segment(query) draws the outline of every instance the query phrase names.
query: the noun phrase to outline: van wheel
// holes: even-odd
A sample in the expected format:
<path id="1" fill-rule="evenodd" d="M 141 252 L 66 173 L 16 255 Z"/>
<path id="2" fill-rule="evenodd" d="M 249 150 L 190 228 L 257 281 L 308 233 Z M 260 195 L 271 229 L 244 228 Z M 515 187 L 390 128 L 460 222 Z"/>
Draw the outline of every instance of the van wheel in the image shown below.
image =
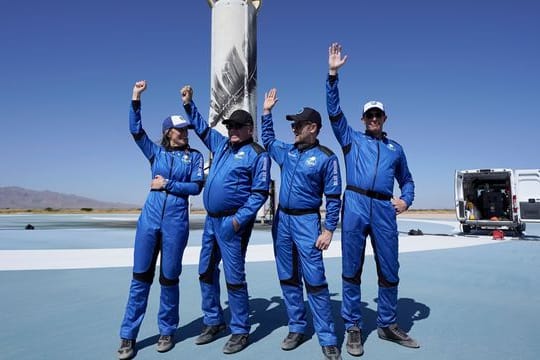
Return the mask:
<path id="1" fill-rule="evenodd" d="M 462 224 L 461 227 L 462 232 L 466 234 L 469 234 L 471 231 L 471 226 L 466 224 Z"/>

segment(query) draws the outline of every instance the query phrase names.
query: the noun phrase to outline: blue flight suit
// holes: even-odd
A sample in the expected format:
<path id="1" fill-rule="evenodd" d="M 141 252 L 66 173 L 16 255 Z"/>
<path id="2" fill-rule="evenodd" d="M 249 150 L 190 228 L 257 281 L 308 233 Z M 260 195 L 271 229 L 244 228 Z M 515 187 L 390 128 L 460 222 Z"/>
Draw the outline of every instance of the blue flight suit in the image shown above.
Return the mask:
<path id="1" fill-rule="evenodd" d="M 342 315 L 347 330 L 354 325 L 362 328 L 360 283 L 365 251 L 366 236 L 369 235 L 372 243 L 377 269 L 379 290 L 378 297 L 377 326 L 386 327 L 397 322 L 396 312 L 399 277 L 398 246 L 398 235 L 396 213 L 391 201 L 395 178 L 401 190 L 401 197 L 409 208 L 414 198 L 414 184 L 403 149 L 398 143 L 387 138 L 385 133 L 379 140 L 369 134 L 353 130 L 348 124 L 339 104 L 338 77 L 329 75 L 326 84 L 327 108 L 332 129 L 343 151 L 345 162 L 347 186 L 344 195 L 342 226 L 342 266 L 343 292 Z"/>
<path id="2" fill-rule="evenodd" d="M 337 226 L 341 204 L 341 178 L 338 160 L 332 151 L 317 142 L 308 148 L 300 149 L 293 144 L 287 144 L 275 139 L 271 113 L 262 116 L 262 140 L 272 159 L 281 167 L 281 180 L 279 200 L 279 206 L 275 216 L 273 227 L 274 250 L 279 278 L 289 318 L 289 332 L 305 333 L 307 325 L 303 294 L 302 277 L 305 283 L 309 302 L 314 319 L 314 326 L 321 346 L 337 345 L 328 286 L 326 279 L 322 251 L 316 248 L 315 244 L 321 232 L 320 209 L 323 193 L 326 198 L 326 217 L 324 227 L 333 232 Z"/>
<path id="3" fill-rule="evenodd" d="M 151 141 L 142 127 L 140 101 L 133 101 L 129 115 L 129 127 L 136 143 L 150 162 L 152 178 L 159 174 L 169 181 L 163 191 L 150 191 L 138 220 L 135 239 L 133 275 L 126 309 L 119 336 L 125 339 L 136 339 L 138 332 L 146 311 L 148 296 L 154 275 L 157 257 L 161 252 L 159 281 L 161 286 L 160 306 L 158 316 L 158 327 L 161 335 L 172 335 L 176 332 L 179 321 L 179 278 L 182 267 L 182 256 L 189 237 L 189 221 L 188 217 L 189 207 L 188 196 L 201 193 L 204 179 L 204 160 L 201 153 L 189 147 L 183 150 L 167 150 Z"/>
<path id="4" fill-rule="evenodd" d="M 196 132 L 211 152 L 213 158 L 203 194 L 203 202 L 208 214 L 205 221 L 199 265 L 199 274 L 202 298 L 203 321 L 205 325 L 218 325 L 224 323 L 223 312 L 220 302 L 219 263 L 223 260 L 224 273 L 227 286 L 229 305 L 231 313 L 230 328 L 232 334 L 248 334 L 250 330 L 249 317 L 248 291 L 245 276 L 245 255 L 257 212 L 268 197 L 270 171 L 270 160 L 267 152 L 251 138 L 243 143 L 233 145 L 229 142 L 229 138 L 208 126 L 193 102 L 183 106 Z M 234 232 L 233 217 L 241 225 L 238 232 Z"/>

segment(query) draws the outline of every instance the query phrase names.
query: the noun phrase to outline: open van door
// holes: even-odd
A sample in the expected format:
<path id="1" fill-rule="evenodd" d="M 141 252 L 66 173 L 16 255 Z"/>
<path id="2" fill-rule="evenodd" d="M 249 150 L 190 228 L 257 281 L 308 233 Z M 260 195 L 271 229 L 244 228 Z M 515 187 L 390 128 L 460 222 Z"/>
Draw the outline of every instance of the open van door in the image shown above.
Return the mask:
<path id="1" fill-rule="evenodd" d="M 456 212 L 456 216 L 459 221 L 465 221 L 466 219 L 465 203 L 463 185 L 463 171 L 456 171 L 455 174 L 454 184 L 455 186 L 455 198 Z"/>
<path id="2" fill-rule="evenodd" d="M 517 194 L 516 197 L 516 202 L 518 207 L 521 220 L 525 222 L 540 222 L 540 169 L 530 169 L 528 170 L 515 170 L 515 178 Z"/>

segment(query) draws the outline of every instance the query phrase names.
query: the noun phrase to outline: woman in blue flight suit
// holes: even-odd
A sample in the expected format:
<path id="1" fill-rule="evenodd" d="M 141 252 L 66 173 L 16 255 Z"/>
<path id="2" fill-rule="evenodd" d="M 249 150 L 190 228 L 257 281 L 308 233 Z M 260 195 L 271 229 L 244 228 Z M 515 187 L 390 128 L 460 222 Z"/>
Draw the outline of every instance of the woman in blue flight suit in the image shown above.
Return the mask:
<path id="1" fill-rule="evenodd" d="M 159 352 L 169 351 L 174 345 L 173 336 L 179 324 L 179 281 L 183 253 L 187 243 L 189 232 L 189 221 L 188 217 L 189 207 L 188 196 L 200 194 L 203 184 L 203 171 L 204 161 L 201 153 L 189 147 L 187 130 L 189 123 L 180 116 L 171 116 L 164 119 L 162 127 L 163 137 L 160 146 L 151 141 L 142 127 L 140 94 L 148 87 L 145 81 L 138 81 L 134 87 L 129 119 L 130 131 L 135 141 L 150 162 L 152 174 L 151 190 L 148 196 L 138 221 L 134 249 L 134 259 L 133 276 L 124 318 L 120 330 L 121 343 L 118 353 L 118 359 L 129 359 L 135 356 L 135 341 L 146 310 L 149 291 L 153 280 L 157 257 L 161 253 L 160 278 L 161 289 L 160 306 L 158 316 L 158 324 L 160 335 L 157 346 Z"/>

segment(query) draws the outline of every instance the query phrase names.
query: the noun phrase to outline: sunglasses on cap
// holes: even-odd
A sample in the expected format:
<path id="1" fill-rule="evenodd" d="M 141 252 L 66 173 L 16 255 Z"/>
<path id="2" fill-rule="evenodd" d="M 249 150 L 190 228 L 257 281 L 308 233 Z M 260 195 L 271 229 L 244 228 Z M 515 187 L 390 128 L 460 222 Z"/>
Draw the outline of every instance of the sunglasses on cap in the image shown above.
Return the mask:
<path id="1" fill-rule="evenodd" d="M 232 124 L 227 124 L 226 127 L 227 130 L 237 130 L 242 128 L 248 125 L 246 124 L 230 123 Z"/>
<path id="2" fill-rule="evenodd" d="M 309 124 L 312 124 L 312 122 L 308 121 L 297 121 L 299 122 L 294 122 L 290 124 L 293 131 L 294 130 L 300 130 L 304 127 Z"/>
<path id="3" fill-rule="evenodd" d="M 379 119 L 383 117 L 384 115 L 385 114 L 381 111 L 369 111 L 365 113 L 364 116 L 365 119 L 370 119 L 374 118 Z"/>
<path id="4" fill-rule="evenodd" d="M 170 131 L 174 129 L 175 130 L 179 132 L 188 132 L 188 128 L 186 127 L 179 128 L 175 127 L 173 127 L 168 130 L 169 131 Z"/>

